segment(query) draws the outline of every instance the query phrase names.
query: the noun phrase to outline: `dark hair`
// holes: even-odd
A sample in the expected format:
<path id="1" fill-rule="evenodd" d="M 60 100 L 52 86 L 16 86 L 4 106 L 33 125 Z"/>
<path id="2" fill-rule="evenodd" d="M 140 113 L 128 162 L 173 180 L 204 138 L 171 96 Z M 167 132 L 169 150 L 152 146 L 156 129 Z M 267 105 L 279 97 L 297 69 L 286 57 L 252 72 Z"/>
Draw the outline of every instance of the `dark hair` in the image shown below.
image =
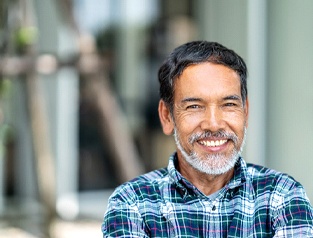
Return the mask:
<path id="1" fill-rule="evenodd" d="M 240 76 L 241 91 L 241 95 L 244 105 L 247 97 L 247 69 L 244 60 L 237 54 L 233 51 L 216 42 L 198 41 L 193 41 L 182 45 L 174 49 L 174 50 L 167 58 L 161 66 L 159 70 L 158 75 L 160 86 L 160 96 L 173 113 L 174 82 L 177 77 L 179 77 L 186 68 L 191 65 L 207 62 L 223 65 L 235 71 Z"/>

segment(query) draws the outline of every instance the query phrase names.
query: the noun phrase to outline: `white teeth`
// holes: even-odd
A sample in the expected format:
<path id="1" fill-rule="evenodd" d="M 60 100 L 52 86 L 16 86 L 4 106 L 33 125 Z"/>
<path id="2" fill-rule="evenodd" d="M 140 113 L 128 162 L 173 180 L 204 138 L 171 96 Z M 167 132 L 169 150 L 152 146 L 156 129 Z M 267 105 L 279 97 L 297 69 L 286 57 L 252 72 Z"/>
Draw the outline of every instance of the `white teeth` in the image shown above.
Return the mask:
<path id="1" fill-rule="evenodd" d="M 225 144 L 227 141 L 228 140 L 217 140 L 213 141 L 213 140 L 211 141 L 200 141 L 200 144 L 207 146 L 215 147 L 218 146 Z"/>

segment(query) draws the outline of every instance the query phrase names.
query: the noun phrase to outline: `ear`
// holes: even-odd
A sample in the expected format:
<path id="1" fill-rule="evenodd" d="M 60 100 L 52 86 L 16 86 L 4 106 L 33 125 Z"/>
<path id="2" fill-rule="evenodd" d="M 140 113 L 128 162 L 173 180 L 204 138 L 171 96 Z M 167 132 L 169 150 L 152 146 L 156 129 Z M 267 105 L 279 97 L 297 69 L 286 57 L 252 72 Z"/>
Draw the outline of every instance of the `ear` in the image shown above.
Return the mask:
<path id="1" fill-rule="evenodd" d="M 247 96 L 246 100 L 244 110 L 246 121 L 246 127 L 248 127 L 248 123 L 249 113 L 249 100 Z"/>
<path id="2" fill-rule="evenodd" d="M 160 121 L 163 129 L 163 133 L 167 135 L 171 135 L 173 133 L 174 129 L 174 122 L 169 109 L 166 104 L 163 100 L 160 100 L 158 109 Z"/>

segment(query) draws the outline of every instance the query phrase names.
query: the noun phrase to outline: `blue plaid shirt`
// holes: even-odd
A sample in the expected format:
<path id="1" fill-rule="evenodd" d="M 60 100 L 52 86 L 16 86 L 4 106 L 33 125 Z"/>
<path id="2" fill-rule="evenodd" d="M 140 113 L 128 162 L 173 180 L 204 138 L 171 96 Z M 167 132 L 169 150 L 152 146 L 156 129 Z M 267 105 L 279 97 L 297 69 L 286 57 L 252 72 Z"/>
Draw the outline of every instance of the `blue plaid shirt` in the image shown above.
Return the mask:
<path id="1" fill-rule="evenodd" d="M 206 196 L 182 176 L 175 168 L 176 153 L 170 158 L 168 167 L 148 173 L 118 187 L 110 198 L 102 226 L 103 237 L 217 237 L 313 237 L 313 209 L 302 186 L 290 176 L 259 166 L 247 164 L 241 157 L 235 167 L 235 174 L 231 181 L 214 196 Z"/>

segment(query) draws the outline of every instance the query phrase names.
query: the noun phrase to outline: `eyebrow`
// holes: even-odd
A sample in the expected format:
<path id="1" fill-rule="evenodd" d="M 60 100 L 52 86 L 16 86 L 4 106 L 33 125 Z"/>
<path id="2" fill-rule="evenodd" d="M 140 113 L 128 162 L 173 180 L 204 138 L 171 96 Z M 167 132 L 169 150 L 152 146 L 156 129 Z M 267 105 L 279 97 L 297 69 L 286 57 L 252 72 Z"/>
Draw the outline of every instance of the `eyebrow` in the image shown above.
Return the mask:
<path id="1" fill-rule="evenodd" d="M 189 98 L 185 98 L 181 100 L 182 103 L 193 102 L 198 102 L 203 101 L 201 98 L 197 98 L 191 97 Z"/>
<path id="2" fill-rule="evenodd" d="M 187 97 L 189 98 L 185 98 L 181 100 L 182 103 L 193 102 L 199 102 L 203 101 L 203 99 L 194 97 Z M 241 101 L 241 96 L 237 95 L 231 95 L 224 97 L 223 100 L 224 101 L 230 100 Z"/>
<path id="3" fill-rule="evenodd" d="M 229 95 L 231 96 L 227 96 L 222 99 L 224 100 L 234 100 L 241 101 L 241 96 L 237 95 Z"/>

